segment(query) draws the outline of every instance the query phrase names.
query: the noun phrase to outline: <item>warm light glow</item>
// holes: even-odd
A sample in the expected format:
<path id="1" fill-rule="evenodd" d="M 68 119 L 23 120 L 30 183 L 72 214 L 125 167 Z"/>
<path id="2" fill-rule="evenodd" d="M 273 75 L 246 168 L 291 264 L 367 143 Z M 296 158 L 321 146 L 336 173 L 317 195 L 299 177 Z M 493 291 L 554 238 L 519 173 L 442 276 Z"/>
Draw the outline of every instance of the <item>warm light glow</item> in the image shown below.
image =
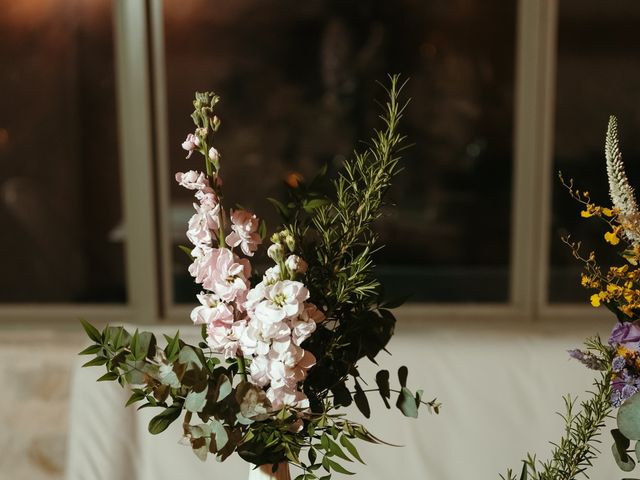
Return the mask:
<path id="1" fill-rule="evenodd" d="M 289 186 L 293 188 L 297 188 L 299 184 L 299 182 L 303 180 L 303 176 L 299 173 L 295 172 L 292 172 L 287 174 L 285 181 Z"/>

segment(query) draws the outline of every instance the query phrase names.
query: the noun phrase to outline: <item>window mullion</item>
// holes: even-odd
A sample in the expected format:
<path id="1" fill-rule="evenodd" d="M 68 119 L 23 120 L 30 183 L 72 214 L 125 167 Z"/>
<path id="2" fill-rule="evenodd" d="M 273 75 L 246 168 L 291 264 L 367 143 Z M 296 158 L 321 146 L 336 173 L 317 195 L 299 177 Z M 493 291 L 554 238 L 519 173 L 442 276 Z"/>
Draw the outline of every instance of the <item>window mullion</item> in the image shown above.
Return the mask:
<path id="1" fill-rule="evenodd" d="M 516 308 L 529 318 L 534 319 L 546 302 L 547 266 L 549 227 L 549 209 L 551 204 L 553 111 L 555 77 L 557 0 L 540 1 L 536 0 L 519 0 L 514 145 L 514 178 L 512 225 L 511 288 L 511 301 Z"/>
<path id="2" fill-rule="evenodd" d="M 161 277 L 163 296 L 162 300 L 163 318 L 173 306 L 172 254 L 171 250 L 172 244 L 171 239 L 170 210 L 169 173 L 170 169 L 169 154 L 168 97 L 167 95 L 165 47 L 164 38 L 164 13 L 162 0 L 150 0 L 150 53 L 152 57 L 152 71 L 154 90 L 154 108 L 155 150 L 157 191 L 159 223 L 159 234 L 158 247 L 161 254 L 159 258 L 162 263 Z"/>
<path id="3" fill-rule="evenodd" d="M 117 97 L 123 199 L 126 237 L 126 274 L 129 303 L 133 310 L 134 320 L 142 323 L 155 321 L 158 314 L 158 293 L 154 215 L 154 209 L 149 78 L 148 74 L 147 19 L 146 4 L 144 0 L 114 0 L 114 18 L 117 82 Z"/>

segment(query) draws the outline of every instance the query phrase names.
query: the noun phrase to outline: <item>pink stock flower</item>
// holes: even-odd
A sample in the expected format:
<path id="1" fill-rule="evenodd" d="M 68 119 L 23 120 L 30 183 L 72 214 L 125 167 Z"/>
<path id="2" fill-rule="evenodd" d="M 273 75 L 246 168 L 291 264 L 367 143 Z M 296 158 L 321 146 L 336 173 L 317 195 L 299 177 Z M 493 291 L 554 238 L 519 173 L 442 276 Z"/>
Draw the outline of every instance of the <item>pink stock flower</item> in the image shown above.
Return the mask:
<path id="1" fill-rule="evenodd" d="M 317 308 L 317 306 L 311 303 L 305 302 L 304 309 L 300 316 L 301 319 L 307 322 L 319 323 L 325 320 L 326 316 L 324 314 L 321 310 Z"/>
<path id="2" fill-rule="evenodd" d="M 175 177 L 176 181 L 182 186 L 190 190 L 211 191 L 209 187 L 209 182 L 205 174 L 202 172 L 191 170 L 184 173 L 182 172 L 176 172 Z"/>
<path id="3" fill-rule="evenodd" d="M 300 316 L 298 318 L 291 320 L 292 339 L 295 344 L 299 346 L 316 330 L 316 322 L 302 320 Z"/>
<path id="4" fill-rule="evenodd" d="M 256 384 L 263 387 L 269 384 L 270 380 L 268 375 L 269 365 L 270 362 L 266 356 L 256 356 L 252 361 L 249 371 L 252 381 Z"/>
<path id="5" fill-rule="evenodd" d="M 274 323 L 298 315 L 302 310 L 304 301 L 309 297 L 309 293 L 306 287 L 300 282 L 288 280 L 283 280 L 277 282 L 265 291 L 266 295 L 264 300 L 258 304 L 255 310 L 255 316 L 261 321 L 268 323 Z"/>
<path id="6" fill-rule="evenodd" d="M 202 207 L 208 207 L 213 208 L 220 205 L 217 204 L 219 203 L 215 193 L 208 190 L 200 190 L 195 193 L 196 200 L 197 199 Z"/>
<path id="7" fill-rule="evenodd" d="M 219 227 L 219 220 L 220 204 L 214 204 L 212 205 L 208 203 L 200 205 L 193 203 L 196 212 L 190 219 L 188 223 L 188 229 L 186 234 L 189 240 L 196 246 L 200 245 L 211 246 L 213 240 Z"/>
<path id="8" fill-rule="evenodd" d="M 281 279 L 281 270 L 279 264 L 269 268 L 265 272 L 263 278 L 267 285 L 272 285 Z"/>
<path id="9" fill-rule="evenodd" d="M 273 410 L 279 410 L 285 406 L 289 406 L 302 409 L 306 409 L 309 408 L 309 403 L 308 399 L 304 393 L 294 388 L 282 387 L 280 388 L 269 388 L 266 393 L 268 399 L 271 401 Z"/>
<path id="10" fill-rule="evenodd" d="M 240 339 L 240 346 L 242 351 L 245 356 L 257 355 L 258 357 L 267 355 L 270 348 L 270 339 L 263 336 L 259 327 L 251 320 Z"/>
<path id="11" fill-rule="evenodd" d="M 246 259 L 240 259 L 229 250 L 225 248 L 213 249 L 202 270 L 196 280 L 201 279 L 204 288 L 217 294 L 223 301 L 228 302 L 236 301 L 239 306 L 244 303 L 249 287 L 249 283 L 248 279 L 251 274 L 251 267 L 249 263 Z"/>
<path id="12" fill-rule="evenodd" d="M 200 146 L 200 142 L 199 138 L 195 135 L 191 133 L 187 135 L 186 140 L 182 144 L 183 149 L 189 152 L 186 158 L 188 159 L 196 149 Z"/>
<path id="13" fill-rule="evenodd" d="M 231 211 L 232 232 L 227 236 L 226 240 L 229 245 L 233 247 L 240 245 L 241 249 L 246 256 L 252 256 L 261 242 L 261 238 L 257 232 L 259 226 L 259 222 L 255 214 L 252 214 L 244 210 Z"/>
<path id="14" fill-rule="evenodd" d="M 202 305 L 194 308 L 191 313 L 191 320 L 196 324 L 202 324 L 231 325 L 234 320 L 234 312 L 231 306 L 223 302 L 213 294 L 206 294 L 202 293 L 196 296 Z"/>
<path id="15" fill-rule="evenodd" d="M 271 344 L 272 340 L 281 340 L 290 337 L 291 331 L 289 327 L 285 322 L 267 323 L 261 322 L 254 317 L 250 319 L 247 328 L 243 333 L 241 340 L 242 351 L 248 356 L 253 354 L 262 355 L 267 355 L 271 348 Z"/>
<path id="16" fill-rule="evenodd" d="M 207 330 L 208 335 L 207 340 L 208 345 L 214 352 L 223 353 L 225 358 L 231 358 L 235 357 L 240 346 L 240 342 L 239 341 L 246 327 L 246 320 L 239 320 L 229 326 L 219 325 L 212 325 Z"/>

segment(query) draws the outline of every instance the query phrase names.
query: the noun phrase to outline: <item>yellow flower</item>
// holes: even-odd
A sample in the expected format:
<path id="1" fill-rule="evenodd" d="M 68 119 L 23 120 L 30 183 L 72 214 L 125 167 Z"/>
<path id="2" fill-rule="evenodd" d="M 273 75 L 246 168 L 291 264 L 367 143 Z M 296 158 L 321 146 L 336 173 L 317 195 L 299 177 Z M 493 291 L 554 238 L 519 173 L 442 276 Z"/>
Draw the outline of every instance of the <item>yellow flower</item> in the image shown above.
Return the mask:
<path id="1" fill-rule="evenodd" d="M 633 355 L 633 352 L 621 345 L 617 347 L 617 355 L 624 357 L 628 357 Z"/>
<path id="2" fill-rule="evenodd" d="M 611 209 L 607 208 L 602 208 L 602 210 L 601 210 L 603 214 L 609 217 L 612 217 L 613 215 L 613 211 Z"/>
<path id="3" fill-rule="evenodd" d="M 606 232 L 604 236 L 605 240 L 612 245 L 617 245 L 620 241 L 619 236 L 618 238 L 617 233 L 615 230 L 612 232 Z"/>
<path id="4" fill-rule="evenodd" d="M 582 212 L 581 210 L 581 217 L 586 218 L 588 218 L 594 215 L 593 214 L 591 211 L 587 210 L 583 210 Z"/>
<path id="5" fill-rule="evenodd" d="M 601 299 L 599 294 L 594 294 L 590 296 L 591 305 L 594 307 L 599 307 L 601 303 Z"/>

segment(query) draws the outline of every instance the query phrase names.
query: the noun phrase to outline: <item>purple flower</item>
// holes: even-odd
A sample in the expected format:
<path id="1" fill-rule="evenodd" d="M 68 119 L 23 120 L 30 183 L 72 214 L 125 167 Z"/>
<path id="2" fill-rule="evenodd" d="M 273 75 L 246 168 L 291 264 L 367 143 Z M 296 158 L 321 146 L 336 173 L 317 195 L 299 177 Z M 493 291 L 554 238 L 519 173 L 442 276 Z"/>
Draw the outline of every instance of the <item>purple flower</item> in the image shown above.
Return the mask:
<path id="1" fill-rule="evenodd" d="M 612 364 L 612 370 L 615 372 L 620 372 L 626 365 L 626 360 L 623 358 L 625 357 L 617 356 L 613 359 Z"/>
<path id="2" fill-rule="evenodd" d="M 614 390 L 611 395 L 610 401 L 611 405 L 615 408 L 618 408 L 621 404 L 622 403 L 620 391 Z"/>
<path id="3" fill-rule="evenodd" d="M 635 322 L 617 322 L 612 331 L 609 340 L 609 345 L 614 346 L 622 345 L 631 350 L 638 350 L 640 346 L 640 326 L 637 321 Z"/>
<path id="4" fill-rule="evenodd" d="M 569 356 L 579 361 L 588 368 L 595 370 L 604 370 L 606 367 L 601 360 L 590 352 L 585 352 L 578 349 L 568 350 Z"/>
<path id="5" fill-rule="evenodd" d="M 627 384 L 622 390 L 621 393 L 621 400 L 623 401 L 629 398 L 635 394 L 638 391 L 636 387 L 632 385 Z"/>

